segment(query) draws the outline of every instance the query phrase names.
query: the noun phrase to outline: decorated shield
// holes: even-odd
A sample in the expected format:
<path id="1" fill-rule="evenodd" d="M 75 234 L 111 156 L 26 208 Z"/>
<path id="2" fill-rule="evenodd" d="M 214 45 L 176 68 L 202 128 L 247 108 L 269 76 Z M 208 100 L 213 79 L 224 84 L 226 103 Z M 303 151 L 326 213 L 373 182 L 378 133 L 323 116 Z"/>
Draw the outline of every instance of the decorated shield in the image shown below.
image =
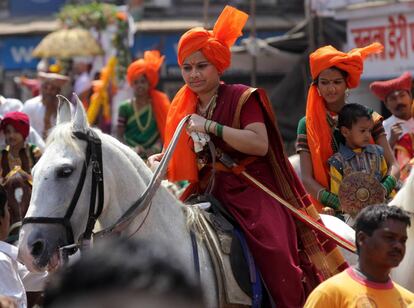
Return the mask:
<path id="1" fill-rule="evenodd" d="M 365 207 L 369 205 L 381 203 L 385 202 L 385 191 L 380 182 L 370 174 L 365 172 L 352 172 L 344 177 L 339 188 L 339 192 L 338 195 L 343 212 L 347 213 L 352 217 L 354 217 Z"/>

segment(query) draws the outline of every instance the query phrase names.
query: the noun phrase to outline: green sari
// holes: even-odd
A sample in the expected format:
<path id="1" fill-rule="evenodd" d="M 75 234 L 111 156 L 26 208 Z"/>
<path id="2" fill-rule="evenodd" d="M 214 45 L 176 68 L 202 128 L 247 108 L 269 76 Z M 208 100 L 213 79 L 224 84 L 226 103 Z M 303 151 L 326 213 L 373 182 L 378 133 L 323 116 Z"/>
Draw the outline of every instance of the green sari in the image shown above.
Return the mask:
<path id="1" fill-rule="evenodd" d="M 156 121 L 153 115 L 153 110 L 151 104 L 149 104 L 137 111 L 135 111 L 131 100 L 129 100 L 120 105 L 119 110 L 119 123 L 123 123 L 125 127 L 124 137 L 127 144 L 132 147 L 140 146 L 145 149 L 149 149 L 156 144 L 160 137 Z"/>

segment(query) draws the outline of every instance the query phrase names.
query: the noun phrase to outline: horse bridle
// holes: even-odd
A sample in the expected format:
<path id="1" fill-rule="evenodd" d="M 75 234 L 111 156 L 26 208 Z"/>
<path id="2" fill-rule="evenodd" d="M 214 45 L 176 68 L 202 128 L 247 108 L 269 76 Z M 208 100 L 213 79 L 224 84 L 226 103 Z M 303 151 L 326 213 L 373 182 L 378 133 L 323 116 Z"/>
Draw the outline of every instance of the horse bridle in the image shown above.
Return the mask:
<path id="1" fill-rule="evenodd" d="M 68 245 L 75 244 L 73 229 L 70 221 L 82 191 L 86 177 L 86 173 L 90 164 L 92 167 L 91 194 L 90 198 L 89 213 L 86 227 L 83 236 L 83 240 L 90 240 L 94 226 L 103 209 L 104 197 L 104 184 L 102 160 L 102 143 L 98 136 L 92 129 L 88 129 L 86 133 L 79 131 L 73 132 L 73 136 L 81 140 L 86 141 L 87 145 L 86 150 L 85 159 L 77 186 L 69 206 L 64 217 L 27 217 L 23 219 L 22 225 L 30 223 L 51 224 L 60 224 L 65 227 L 67 240 Z M 96 197 L 98 194 L 98 202 L 96 202 Z"/>
<path id="2" fill-rule="evenodd" d="M 27 217 L 23 219 L 22 225 L 30 223 L 60 224 L 65 227 L 67 238 L 67 246 L 73 254 L 78 246 L 74 240 L 73 229 L 70 220 L 77 204 L 84 185 L 87 170 L 90 164 L 92 167 L 92 174 L 91 191 L 88 220 L 82 240 L 87 242 L 91 239 L 96 221 L 102 212 L 104 200 L 104 183 L 102 157 L 102 143 L 98 136 L 92 129 L 88 129 L 86 133 L 77 131 L 73 132 L 73 136 L 79 139 L 87 142 L 85 161 L 81 173 L 79 181 L 72 199 L 64 217 Z M 165 175 L 169 161 L 179 140 L 182 131 L 191 115 L 188 115 L 180 121 L 158 167 L 154 173 L 148 185 L 143 193 L 114 224 L 107 228 L 94 233 L 94 237 L 102 238 L 111 233 L 119 233 L 125 229 L 136 216 L 147 208 Z M 96 195 L 98 192 L 98 201 L 96 204 Z"/>

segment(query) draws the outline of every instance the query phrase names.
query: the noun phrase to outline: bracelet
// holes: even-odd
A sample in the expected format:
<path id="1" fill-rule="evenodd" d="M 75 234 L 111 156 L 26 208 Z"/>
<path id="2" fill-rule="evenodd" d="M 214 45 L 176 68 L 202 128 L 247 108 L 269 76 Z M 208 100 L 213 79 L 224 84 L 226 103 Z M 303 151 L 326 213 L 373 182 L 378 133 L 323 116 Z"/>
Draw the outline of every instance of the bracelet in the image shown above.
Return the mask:
<path id="1" fill-rule="evenodd" d="M 223 136 L 223 128 L 224 126 L 220 124 L 217 123 L 216 126 L 216 136 L 220 138 L 224 137 Z"/>
<path id="2" fill-rule="evenodd" d="M 326 190 L 325 189 L 322 193 L 321 200 L 320 202 L 325 205 L 334 209 L 335 210 L 339 210 L 340 208 L 340 204 L 338 196 Z"/>
<path id="3" fill-rule="evenodd" d="M 317 201 L 321 202 L 319 201 L 322 201 L 320 199 L 320 195 L 323 190 L 325 190 L 325 188 L 321 188 L 317 193 L 317 197 L 316 195 L 317 199 L 316 197 Z"/>
<path id="4" fill-rule="evenodd" d="M 393 190 L 395 187 L 397 183 L 397 181 L 395 177 L 391 175 L 388 175 L 383 179 L 381 184 L 382 184 L 386 191 L 386 195 L 388 196 Z"/>
<path id="5" fill-rule="evenodd" d="M 204 127 L 205 133 L 208 133 L 208 125 L 207 125 L 209 121 L 210 120 L 205 120 Z"/>
<path id="6" fill-rule="evenodd" d="M 210 133 L 211 132 L 210 127 L 211 129 L 211 126 L 214 122 L 210 120 L 209 123 L 208 127 L 207 128 L 207 133 Z"/>

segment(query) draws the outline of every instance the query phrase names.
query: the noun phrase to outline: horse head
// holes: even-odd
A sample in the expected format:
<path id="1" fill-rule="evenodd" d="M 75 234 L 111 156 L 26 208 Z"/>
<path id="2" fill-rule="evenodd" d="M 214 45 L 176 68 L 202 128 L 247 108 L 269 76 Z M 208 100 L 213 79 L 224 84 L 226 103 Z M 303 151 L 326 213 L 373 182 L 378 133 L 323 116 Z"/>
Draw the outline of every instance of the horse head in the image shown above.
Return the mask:
<path id="1" fill-rule="evenodd" d="M 50 133 L 45 151 L 33 169 L 33 190 L 29 208 L 23 222 L 19 242 L 19 258 L 30 271 L 41 271 L 47 268 L 52 269 L 61 263 L 59 251 L 65 246 L 79 245 L 87 236 L 90 224 L 94 228 L 94 222 L 90 214 L 92 208 L 94 214 L 99 207 L 99 193 L 96 194 L 97 200 L 91 203 L 94 189 L 99 192 L 102 184 L 104 194 L 102 209 L 97 217 L 97 224 L 93 230 L 95 234 L 103 230 L 110 230 L 95 237 L 95 241 L 112 232 L 114 224 L 120 221 L 124 224 L 126 216 L 128 221 L 115 231 L 127 237 L 133 236 L 170 247 L 172 254 L 176 254 L 178 259 L 183 261 L 183 266 L 196 277 L 192 241 L 183 211 L 183 206 L 162 184 L 156 191 L 151 189 L 152 195 L 146 189 L 149 183 L 159 183 L 159 179 L 153 177 L 151 171 L 134 151 L 114 138 L 89 127 L 86 114 L 80 101 L 76 99 L 76 111 L 72 117 L 69 102 L 65 99 L 59 103 L 57 126 Z M 214 275 L 212 264 L 205 246 L 201 244 L 199 253 L 201 270 L 205 288 L 209 290 L 211 302 L 217 302 Z M 102 163 L 98 163 L 96 147 L 102 150 Z M 97 179 L 93 174 L 100 174 L 103 180 Z M 96 148 L 92 152 L 92 144 Z"/>
<path id="2" fill-rule="evenodd" d="M 89 128 L 85 111 L 78 100 L 76 104 L 76 112 L 72 118 L 70 103 L 65 97 L 59 97 L 59 103 L 56 127 L 52 131 L 47 141 L 48 145 L 44 153 L 32 170 L 33 178 L 33 189 L 31 202 L 26 216 L 31 217 L 54 218 L 59 219 L 65 217 L 69 205 L 74 193 L 71 188 L 76 185 L 81 176 L 82 168 L 85 162 L 85 144 L 72 137 L 71 131 L 85 132 Z M 27 223 L 23 222 L 21 230 L 19 244 L 19 255 L 28 268 L 33 271 L 44 270 L 48 265 L 54 267 L 58 259 L 58 248 L 69 244 L 67 227 L 64 223 L 49 221 L 45 223 Z M 75 220 L 86 225 L 82 218 L 83 213 L 75 210 L 70 220 Z M 90 187 L 84 187 L 78 201 L 84 202 Z M 79 228 L 70 230 L 75 238 L 79 236 Z"/>
<path id="3" fill-rule="evenodd" d="M 8 204 L 10 211 L 10 220 L 9 241 L 13 242 L 17 239 L 22 220 L 26 213 L 29 206 L 31 196 L 32 188 L 32 179 L 31 175 L 25 172 L 20 166 L 17 166 L 7 174 L 3 181 L 3 185 L 7 193 L 8 197 Z"/>
<path id="4" fill-rule="evenodd" d="M 97 220 L 100 226 L 104 227 L 110 225 L 124 212 L 126 207 L 134 203 L 142 192 L 150 178 L 150 171 L 133 151 L 110 136 L 89 127 L 85 110 L 80 100 L 76 96 L 75 111 L 72 117 L 71 104 L 65 97 L 59 97 L 60 101 L 58 110 L 57 123 L 48 138 L 45 152 L 32 170 L 33 178 L 33 190 L 29 208 L 22 225 L 19 243 L 19 257 L 31 271 L 43 270 L 47 267 L 52 268 L 59 264 L 59 249 L 64 246 L 78 244 L 84 237 L 84 233 L 90 233 L 94 227 L 96 220 L 91 221 L 90 213 L 98 211 Z M 96 195 L 96 200 L 92 202 L 91 195 Z"/>

